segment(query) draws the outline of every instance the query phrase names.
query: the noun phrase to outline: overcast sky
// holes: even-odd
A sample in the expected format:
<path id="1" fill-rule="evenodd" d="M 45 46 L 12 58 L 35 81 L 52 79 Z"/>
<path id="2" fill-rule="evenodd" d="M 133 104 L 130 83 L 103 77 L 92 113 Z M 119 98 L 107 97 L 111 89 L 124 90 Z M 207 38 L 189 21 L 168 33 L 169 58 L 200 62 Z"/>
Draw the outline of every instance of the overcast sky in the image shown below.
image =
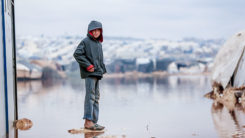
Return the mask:
<path id="1" fill-rule="evenodd" d="M 117 36 L 143 38 L 155 38 L 180 39 L 185 37 L 210 38 L 227 38 L 241 30 L 245 30 L 245 1 L 243 0 L 19 0 L 15 1 L 16 29 L 17 35 L 38 35 L 42 34 L 47 35 L 76 34 L 83 36 L 85 36 L 87 32 L 87 25 L 92 20 L 97 20 L 102 22 L 105 36 Z"/>

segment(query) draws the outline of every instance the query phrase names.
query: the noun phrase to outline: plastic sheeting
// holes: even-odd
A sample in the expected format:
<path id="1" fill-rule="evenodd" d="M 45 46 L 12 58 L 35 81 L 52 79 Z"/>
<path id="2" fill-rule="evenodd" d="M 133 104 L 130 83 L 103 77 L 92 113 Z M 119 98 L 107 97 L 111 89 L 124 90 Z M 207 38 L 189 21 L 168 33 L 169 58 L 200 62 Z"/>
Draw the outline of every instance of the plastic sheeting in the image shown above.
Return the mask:
<path id="1" fill-rule="evenodd" d="M 245 85 L 245 53 L 244 53 L 245 51 L 244 51 L 238 65 L 236 73 L 234 75 L 234 85 L 235 87 L 239 87 L 243 85 Z"/>
<path id="2" fill-rule="evenodd" d="M 245 31 L 242 31 L 240 32 L 233 36 L 225 42 L 225 43 L 220 49 L 217 55 L 216 56 L 214 63 L 214 66 L 212 72 L 212 81 L 215 81 L 221 83 L 224 88 L 226 88 L 233 75 L 235 71 L 237 71 L 236 75 L 234 77 L 234 81 L 236 84 L 236 86 L 240 86 L 241 82 L 244 82 L 245 78 L 240 76 L 245 76 L 245 72 L 242 72 L 242 70 L 240 70 L 245 68 L 244 62 L 242 62 L 240 63 L 242 56 L 244 52 L 245 44 Z"/>

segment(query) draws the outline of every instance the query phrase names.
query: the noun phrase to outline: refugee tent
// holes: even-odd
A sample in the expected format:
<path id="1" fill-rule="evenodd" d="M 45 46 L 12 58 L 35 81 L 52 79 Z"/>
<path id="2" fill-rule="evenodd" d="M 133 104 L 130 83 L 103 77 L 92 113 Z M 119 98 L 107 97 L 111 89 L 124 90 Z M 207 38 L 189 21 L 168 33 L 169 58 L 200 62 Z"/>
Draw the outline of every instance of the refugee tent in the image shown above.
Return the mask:
<path id="1" fill-rule="evenodd" d="M 223 87 L 223 88 L 232 87 L 239 87 L 243 85 L 245 85 L 245 61 L 244 63 L 245 57 L 244 51 L 245 47 L 245 31 L 241 31 L 233 36 L 225 42 L 218 52 L 214 61 L 214 64 L 212 72 L 212 82 L 216 82 L 220 83 Z"/>

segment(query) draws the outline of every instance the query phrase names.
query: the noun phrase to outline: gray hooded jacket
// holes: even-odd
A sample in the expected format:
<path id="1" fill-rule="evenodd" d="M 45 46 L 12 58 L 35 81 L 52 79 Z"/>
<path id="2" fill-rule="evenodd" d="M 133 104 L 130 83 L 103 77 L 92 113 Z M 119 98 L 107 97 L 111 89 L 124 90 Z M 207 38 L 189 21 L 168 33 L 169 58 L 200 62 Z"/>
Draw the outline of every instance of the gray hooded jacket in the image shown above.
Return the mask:
<path id="1" fill-rule="evenodd" d="M 85 78 L 90 76 L 93 77 L 98 77 L 100 80 L 103 76 L 103 74 L 107 73 L 105 65 L 103 61 L 103 52 L 101 43 L 103 40 L 102 29 L 102 25 L 100 22 L 96 21 L 91 21 L 89 25 L 88 26 L 88 32 L 87 37 L 82 40 L 77 47 L 73 55 L 77 62 L 79 63 L 80 71 L 81 78 Z M 101 34 L 99 38 L 97 39 L 95 39 L 92 35 L 91 31 L 96 29 L 101 29 Z M 94 67 L 94 72 L 88 72 L 87 69 L 92 67 Z"/>

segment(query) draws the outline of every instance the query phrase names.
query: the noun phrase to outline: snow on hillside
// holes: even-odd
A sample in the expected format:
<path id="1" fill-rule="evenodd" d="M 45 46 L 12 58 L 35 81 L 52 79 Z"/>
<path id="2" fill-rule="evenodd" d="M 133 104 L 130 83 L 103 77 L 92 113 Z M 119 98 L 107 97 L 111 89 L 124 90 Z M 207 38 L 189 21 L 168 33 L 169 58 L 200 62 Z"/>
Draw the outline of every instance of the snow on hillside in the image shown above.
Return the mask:
<path id="1" fill-rule="evenodd" d="M 178 41 L 173 41 L 162 39 L 141 39 L 125 38 L 121 38 L 105 37 L 103 44 L 104 58 L 106 63 L 110 63 L 117 59 L 133 59 L 142 58 L 157 59 L 170 58 L 168 57 L 179 59 L 190 59 L 201 60 L 211 62 L 217 52 L 219 48 L 224 42 L 222 39 L 216 39 L 204 40 L 192 38 L 185 39 Z M 52 37 L 41 36 L 39 37 L 29 36 L 25 36 L 17 37 L 17 54 L 18 58 L 31 59 L 44 59 L 53 60 L 63 65 L 68 64 L 75 60 L 73 57 L 73 53 L 79 43 L 83 38 L 79 36 L 62 35 L 64 36 Z"/>

